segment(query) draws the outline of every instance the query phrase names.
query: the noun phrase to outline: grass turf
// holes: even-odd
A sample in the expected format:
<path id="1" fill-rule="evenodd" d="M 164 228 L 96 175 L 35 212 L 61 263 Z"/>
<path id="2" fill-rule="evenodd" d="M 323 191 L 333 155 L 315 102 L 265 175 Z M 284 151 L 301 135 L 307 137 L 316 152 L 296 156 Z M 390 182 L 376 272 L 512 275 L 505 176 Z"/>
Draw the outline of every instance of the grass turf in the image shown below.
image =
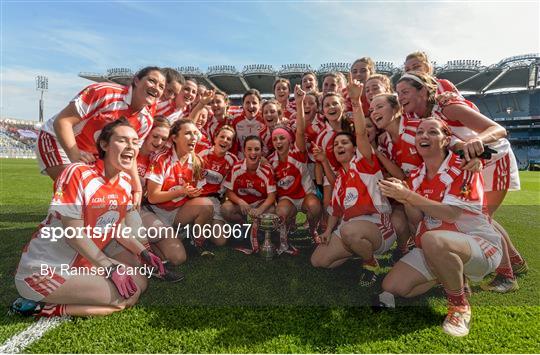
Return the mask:
<path id="1" fill-rule="evenodd" d="M 471 334 L 463 339 L 452 338 L 441 332 L 440 326 L 445 314 L 445 301 L 439 288 L 422 297 L 405 303 L 392 312 L 374 313 L 366 306 L 370 293 L 357 287 L 358 266 L 351 262 L 336 270 L 318 270 L 310 267 L 308 251 L 296 258 L 285 256 L 267 263 L 255 256 L 246 256 L 227 248 L 217 250 L 214 260 L 193 258 L 180 268 L 188 275 L 186 281 L 175 285 L 152 281 L 137 307 L 103 318 L 81 318 L 68 322 L 49 332 L 39 341 L 30 346 L 26 351 L 37 353 L 126 353 L 156 352 L 297 353 L 427 352 L 432 353 L 472 352 L 477 353 L 538 353 L 540 341 L 540 306 L 538 221 L 540 200 L 540 173 L 522 172 L 522 190 L 508 195 L 496 218 L 507 229 L 516 245 L 527 260 L 531 270 L 519 279 L 520 291 L 511 294 L 501 295 L 482 291 L 476 286 L 472 297 L 473 319 Z M 3 286 L 0 301 L 6 308 L 17 295 L 13 282 L 13 277 L 21 249 L 46 213 L 52 190 L 49 178 L 38 175 L 36 161 L 1 159 L 0 164 L 0 226 L 1 240 L 0 281 Z M 24 328 L 32 321 L 0 312 L 0 343 Z"/>

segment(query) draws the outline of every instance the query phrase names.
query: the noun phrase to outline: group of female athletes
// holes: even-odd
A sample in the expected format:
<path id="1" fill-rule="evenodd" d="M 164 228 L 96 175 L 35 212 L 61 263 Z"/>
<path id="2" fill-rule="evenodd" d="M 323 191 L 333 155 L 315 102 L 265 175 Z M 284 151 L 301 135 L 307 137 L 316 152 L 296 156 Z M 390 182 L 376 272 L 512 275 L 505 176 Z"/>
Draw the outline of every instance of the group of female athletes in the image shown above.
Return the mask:
<path id="1" fill-rule="evenodd" d="M 404 73 L 393 89 L 389 77 L 375 73 L 374 61 L 366 57 L 354 61 L 348 78 L 340 72 L 325 74 L 320 91 L 316 73 L 306 72 L 295 89 L 286 78 L 274 82 L 274 99 L 263 101 L 257 90 L 248 90 L 242 97 L 242 107 L 230 107 L 227 93 L 210 90 L 173 70 L 150 67 L 142 69 L 126 87 L 110 83 L 95 83 L 82 90 L 63 110 L 44 125 L 38 137 L 37 154 L 42 171 L 54 180 L 54 194 L 47 217 L 24 249 L 14 281 L 21 296 L 12 306 L 15 311 L 43 316 L 68 315 L 105 315 L 134 304 L 147 286 L 147 276 L 126 270 L 144 265 L 154 268 L 157 278 L 175 282 L 184 276 L 172 266 L 186 262 L 186 247 L 207 255 L 209 242 L 219 246 L 235 242 L 225 228 L 259 220 L 270 213 L 279 216 L 279 245 L 276 252 L 295 255 L 299 252 L 288 240 L 289 232 L 294 228 L 298 211 L 305 212 L 314 247 L 311 262 L 314 267 L 334 268 L 355 257 L 362 267 L 361 286 L 370 287 L 377 282 L 378 256 L 391 250 L 392 268 L 382 281 L 382 292 L 376 298 L 377 306 L 394 307 L 396 297 L 414 297 L 441 283 L 448 298 L 449 311 L 442 328 L 448 335 L 463 336 L 469 333 L 471 316 L 467 280 L 479 281 L 491 273 L 496 275 L 481 286 L 489 291 L 506 292 L 517 289 L 516 275 L 527 271 L 527 265 L 514 247 L 506 231 L 492 217 L 509 190 L 519 189 L 517 166 L 504 128 L 485 116 L 448 81 L 434 78 L 429 60 L 423 51 L 406 56 Z M 82 238 L 61 238 L 53 243 L 44 231 L 54 227 L 92 227 L 106 237 L 95 239 L 90 232 L 81 232 Z M 250 254 L 260 250 L 255 227 L 239 249 Z M 65 272 L 62 265 L 78 270 L 97 268 L 110 271 L 106 275 Z M 131 238 L 116 238 L 110 227 L 130 228 Z M 183 226 L 213 227 L 210 239 Z M 162 231 L 157 238 L 148 234 L 151 229 Z"/>

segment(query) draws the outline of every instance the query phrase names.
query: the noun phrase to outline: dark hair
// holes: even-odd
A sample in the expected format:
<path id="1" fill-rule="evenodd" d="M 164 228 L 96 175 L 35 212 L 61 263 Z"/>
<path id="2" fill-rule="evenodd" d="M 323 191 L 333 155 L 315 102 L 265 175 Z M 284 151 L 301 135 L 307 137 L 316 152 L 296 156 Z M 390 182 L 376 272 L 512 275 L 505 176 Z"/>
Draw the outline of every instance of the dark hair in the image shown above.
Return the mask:
<path id="1" fill-rule="evenodd" d="M 164 127 L 169 129 L 171 128 L 171 124 L 170 123 L 166 117 L 162 115 L 158 115 L 153 118 L 153 122 L 152 129 L 160 127 Z"/>
<path id="2" fill-rule="evenodd" d="M 437 88 L 438 84 L 435 78 L 428 74 L 418 71 L 412 71 L 405 73 L 408 75 L 412 75 L 418 78 L 423 84 L 415 80 L 406 77 L 402 77 L 397 81 L 396 85 L 404 81 L 419 91 L 424 87 L 426 88 L 428 95 L 428 101 L 427 105 L 430 113 L 432 106 L 435 105 L 436 101 Z"/>
<path id="3" fill-rule="evenodd" d="M 261 138 L 259 136 L 255 135 L 250 135 L 245 138 L 243 145 L 243 149 L 245 150 L 247 142 L 252 141 L 250 140 L 255 140 L 259 142 L 262 149 L 263 145 L 263 142 Z"/>
<path id="4" fill-rule="evenodd" d="M 328 93 L 324 94 L 321 100 L 320 106 L 320 111 L 323 115 L 324 119 L 324 121 L 328 121 L 326 117 L 323 113 L 323 108 L 324 102 L 326 98 L 332 96 L 336 96 L 339 100 L 340 101 L 342 106 L 343 106 L 344 111 L 340 118 L 340 122 L 342 131 L 351 132 L 355 131 L 354 130 L 354 125 L 349 122 L 345 114 L 345 109 L 346 107 L 345 100 L 341 94 L 336 92 L 326 92 Z"/>
<path id="5" fill-rule="evenodd" d="M 165 75 L 166 79 L 166 83 L 168 84 L 175 81 L 182 85 L 186 84 L 185 83 L 185 79 L 183 75 L 176 70 L 172 68 L 167 67 L 161 69 L 162 73 Z"/>
<path id="6" fill-rule="evenodd" d="M 309 72 L 304 72 L 301 77 L 301 82 L 302 82 L 304 77 L 308 75 L 312 75 L 315 79 L 315 88 L 311 90 L 318 92 L 319 88 L 318 78 L 315 72 L 311 71 L 307 71 Z"/>
<path id="7" fill-rule="evenodd" d="M 242 102 L 243 104 L 247 96 L 253 95 L 257 97 L 260 103 L 262 100 L 261 95 L 259 91 L 256 89 L 250 89 L 244 93 L 242 97 Z"/>
<path id="8" fill-rule="evenodd" d="M 134 76 L 134 78 L 136 78 L 140 80 L 144 78 L 146 76 L 151 72 L 153 71 L 157 71 L 163 75 L 165 78 L 165 75 L 163 71 L 160 67 L 154 66 L 147 66 L 138 71 Z M 135 84 L 135 80 L 132 80 L 131 86 L 132 85 L 134 88 Z"/>
<path id="9" fill-rule="evenodd" d="M 104 126 L 99 135 L 96 141 L 96 145 L 98 153 L 100 159 L 104 159 L 106 153 L 101 146 L 101 142 L 109 143 L 112 136 L 116 127 L 125 126 L 133 128 L 129 122 L 126 117 L 122 116 L 116 120 L 111 122 Z"/>
<path id="10" fill-rule="evenodd" d="M 354 146 L 356 147 L 357 146 L 355 136 L 350 132 L 344 131 L 340 131 L 342 132 L 338 132 L 334 138 L 334 142 L 336 138 L 340 136 L 347 136 L 351 141 L 353 145 Z"/>

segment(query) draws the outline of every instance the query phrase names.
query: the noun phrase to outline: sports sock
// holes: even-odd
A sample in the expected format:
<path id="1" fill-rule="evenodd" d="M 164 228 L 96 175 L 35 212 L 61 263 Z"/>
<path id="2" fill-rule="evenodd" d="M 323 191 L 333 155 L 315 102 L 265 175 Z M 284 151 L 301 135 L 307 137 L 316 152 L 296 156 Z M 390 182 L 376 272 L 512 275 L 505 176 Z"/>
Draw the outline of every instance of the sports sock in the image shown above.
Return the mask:
<path id="1" fill-rule="evenodd" d="M 449 303 L 452 306 L 469 306 L 469 303 L 465 295 L 464 288 L 464 287 L 459 288 L 461 289 L 455 290 L 444 289 Z"/>
<path id="2" fill-rule="evenodd" d="M 47 303 L 37 315 L 37 317 L 42 317 L 49 318 L 57 316 L 62 316 L 66 315 L 65 310 L 66 312 L 66 305 L 62 304 L 57 304 Z"/>

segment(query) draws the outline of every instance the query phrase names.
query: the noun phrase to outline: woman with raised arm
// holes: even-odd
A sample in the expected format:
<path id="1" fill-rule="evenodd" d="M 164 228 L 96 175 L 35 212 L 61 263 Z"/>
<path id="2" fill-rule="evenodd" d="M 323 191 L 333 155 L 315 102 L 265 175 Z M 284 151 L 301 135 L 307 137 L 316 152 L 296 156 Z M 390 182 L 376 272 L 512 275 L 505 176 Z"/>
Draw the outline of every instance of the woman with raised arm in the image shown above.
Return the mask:
<path id="1" fill-rule="evenodd" d="M 124 224 L 125 217 L 133 212 L 130 177 L 128 173 L 134 164 L 138 152 L 139 136 L 124 117 L 104 126 L 96 140 L 98 159 L 94 164 L 74 163 L 67 166 L 55 183 L 55 192 L 47 217 L 24 249 L 15 277 L 15 284 L 21 297 L 12 304 L 13 311 L 23 314 L 47 317 L 68 315 L 77 316 L 95 316 L 106 315 L 134 305 L 146 288 L 149 275 L 142 272 L 141 263 L 148 265 L 154 273 L 163 274 L 164 269 L 160 259 L 145 248 Z M 122 246 L 121 251 L 113 255 L 107 253 L 107 248 L 113 241 Z M 53 239 L 52 230 L 61 230 L 62 234 Z"/>
<path id="2" fill-rule="evenodd" d="M 396 85 L 397 93 L 405 115 L 414 116 L 421 118 L 432 116 L 439 117 L 449 125 L 452 131 L 452 138 L 450 149 L 456 152 L 462 152 L 464 159 L 464 164 L 469 164 L 474 158 L 481 157 L 487 146 L 494 152 L 486 161 L 482 173 L 485 184 L 484 191 L 489 213 L 491 217 L 501 204 L 508 190 L 518 190 L 520 186 L 517 164 L 509 142 L 506 138 L 506 130 L 497 123 L 472 108 L 462 99 L 457 96 L 437 96 L 437 82 L 432 76 L 419 72 L 411 72 L 403 75 Z M 497 277 L 482 287 L 497 292 L 509 292 L 518 288 L 513 269 L 519 273 L 528 271 L 527 265 L 512 244 L 506 231 L 493 219 L 494 226 L 504 237 L 504 250 L 503 262 L 497 272 Z"/>
<path id="3" fill-rule="evenodd" d="M 213 214 L 213 203 L 207 198 L 200 195 L 205 182 L 203 175 L 204 169 L 203 162 L 195 153 L 198 130 L 190 119 L 180 119 L 171 126 L 170 139 L 172 143 L 172 147 L 161 152 L 155 156 L 146 175 L 147 196 L 150 210 L 157 215 L 166 226 L 179 226 L 183 236 L 188 237 L 192 246 L 196 242 L 192 239 L 197 237 L 193 225 L 203 226 L 211 222 Z M 175 265 L 182 263 L 186 260 L 185 250 L 181 242 L 176 234 L 171 238 L 162 239 L 158 246 L 165 258 Z"/>
<path id="4" fill-rule="evenodd" d="M 439 282 L 443 285 L 448 301 L 448 314 L 443 323 L 443 331 L 454 336 L 464 336 L 469 333 L 471 317 L 471 308 L 466 296 L 464 275 L 474 281 L 479 281 L 498 267 L 502 257 L 502 240 L 483 212 L 483 182 L 481 174 L 463 170 L 463 160 L 449 150 L 452 134 L 448 125 L 442 119 L 430 117 L 423 119 L 418 128 L 415 140 L 416 147 L 424 162 L 420 167 L 411 173 L 406 183 L 394 178 L 380 182 L 380 189 L 385 196 L 393 198 L 405 205 L 406 212 L 410 220 L 419 224 L 416 236 L 416 248 L 402 258 L 384 279 L 382 284 L 384 292 L 378 297 L 382 307 L 395 305 L 394 296 L 413 297 L 424 293 Z"/>
<path id="5" fill-rule="evenodd" d="M 284 126 L 277 126 L 272 132 L 272 140 L 275 150 L 268 159 L 273 168 L 277 187 L 277 205 L 276 212 L 284 222 L 280 231 L 280 240 L 287 240 L 287 235 L 290 225 L 296 222 L 296 214 L 301 211 L 306 213 L 309 226 L 309 232 L 315 244 L 320 243 L 317 230 L 321 212 L 321 204 L 315 194 L 315 187 L 307 166 L 308 162 L 305 139 L 304 99 L 306 95 L 298 84 L 295 88 L 295 98 L 297 114 L 295 139 L 290 130 Z"/>
<path id="6" fill-rule="evenodd" d="M 363 267 L 360 285 L 365 286 L 371 286 L 376 282 L 377 277 L 374 271 L 379 266 L 375 256 L 386 252 L 392 245 L 396 237 L 394 230 L 390 222 L 391 207 L 387 199 L 381 195 L 377 184 L 383 177 L 380 165 L 373 149 L 368 139 L 365 127 L 365 121 L 360 98 L 362 93 L 363 85 L 356 80 L 351 80 L 348 89 L 353 105 L 353 120 L 355 127 L 355 137 L 351 133 L 343 132 L 338 133 L 334 140 L 334 150 L 336 158 L 342 167 L 337 173 L 330 209 L 330 215 L 326 229 L 320 236 L 322 243 L 316 249 L 311 258 L 312 266 L 331 268 L 339 266 L 352 256 L 357 255 L 362 258 Z"/>

